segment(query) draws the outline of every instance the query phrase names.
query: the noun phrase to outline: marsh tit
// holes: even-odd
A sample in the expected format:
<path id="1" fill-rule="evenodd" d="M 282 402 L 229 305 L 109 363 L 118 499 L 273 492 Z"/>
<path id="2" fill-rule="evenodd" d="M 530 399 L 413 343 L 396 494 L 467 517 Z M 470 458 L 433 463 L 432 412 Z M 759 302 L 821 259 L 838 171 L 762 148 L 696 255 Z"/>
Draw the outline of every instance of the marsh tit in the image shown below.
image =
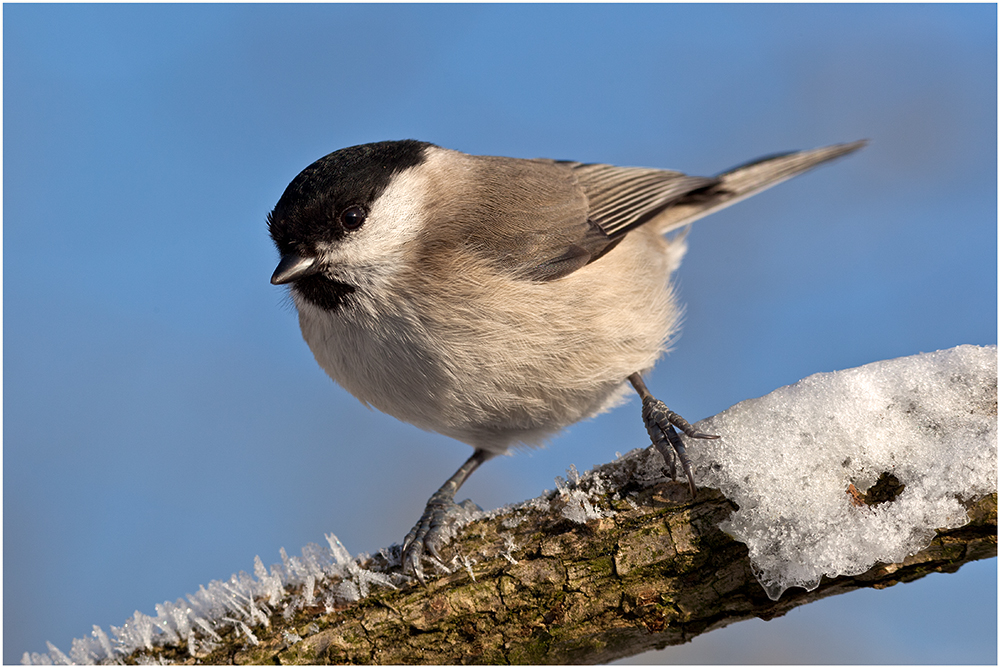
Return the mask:
<path id="1" fill-rule="evenodd" d="M 360 401 L 418 427 L 446 435 L 473 446 L 475 452 L 430 499 L 421 518 L 403 542 L 402 567 L 423 579 L 422 559 L 426 553 L 440 561 L 438 549 L 457 489 L 480 464 L 515 445 L 538 445 L 567 426 L 620 404 L 631 385 L 642 398 L 642 416 L 653 443 L 673 474 L 675 452 L 694 495 L 694 481 L 677 428 L 691 438 L 716 438 L 699 432 L 650 394 L 640 377 L 654 366 L 678 325 L 679 307 L 669 281 L 686 248 L 681 234 L 669 240 L 664 235 L 815 166 L 862 148 L 864 141 L 766 157 L 707 178 L 674 171 L 550 160 L 469 155 L 416 140 L 375 142 L 342 149 L 313 162 L 290 183 L 268 217 L 269 232 L 281 256 L 270 283 L 289 285 L 303 336 L 322 369 Z"/>

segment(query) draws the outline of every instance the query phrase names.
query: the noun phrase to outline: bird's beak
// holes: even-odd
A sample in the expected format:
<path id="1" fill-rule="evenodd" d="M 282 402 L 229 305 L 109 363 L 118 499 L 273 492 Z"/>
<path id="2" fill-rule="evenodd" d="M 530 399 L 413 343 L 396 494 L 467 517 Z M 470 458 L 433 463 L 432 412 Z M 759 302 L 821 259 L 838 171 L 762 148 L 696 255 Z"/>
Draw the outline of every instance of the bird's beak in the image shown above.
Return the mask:
<path id="1" fill-rule="evenodd" d="M 291 254 L 283 255 L 270 280 L 271 284 L 278 285 L 289 283 L 309 275 L 319 272 L 319 265 L 315 258 L 307 257 L 303 257 L 292 252 Z"/>

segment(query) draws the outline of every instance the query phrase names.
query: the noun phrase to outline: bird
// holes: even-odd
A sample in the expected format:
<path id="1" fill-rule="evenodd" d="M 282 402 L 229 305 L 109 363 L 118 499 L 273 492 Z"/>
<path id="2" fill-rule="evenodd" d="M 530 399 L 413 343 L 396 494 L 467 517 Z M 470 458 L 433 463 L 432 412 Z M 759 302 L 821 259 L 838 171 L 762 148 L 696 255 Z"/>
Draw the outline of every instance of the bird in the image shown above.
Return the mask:
<path id="1" fill-rule="evenodd" d="M 443 566 L 440 552 L 458 489 L 485 461 L 516 446 L 537 446 L 570 425 L 623 403 L 632 387 L 642 400 L 642 422 L 674 480 L 679 460 L 693 497 L 697 490 L 680 432 L 695 440 L 719 437 L 698 431 L 649 392 L 643 380 L 666 349 L 678 327 L 681 308 L 670 280 L 686 249 L 684 237 L 690 223 L 814 167 L 862 148 L 866 140 L 762 157 L 707 178 L 671 170 L 558 160 L 472 155 L 409 138 L 339 148 L 309 165 L 291 181 L 267 217 L 268 232 L 281 258 L 269 281 L 288 287 L 303 337 L 318 363 L 333 380 L 365 404 L 422 429 L 446 435 L 472 446 L 475 452 L 431 497 L 401 546 L 400 567 L 424 582 L 423 560 Z"/>

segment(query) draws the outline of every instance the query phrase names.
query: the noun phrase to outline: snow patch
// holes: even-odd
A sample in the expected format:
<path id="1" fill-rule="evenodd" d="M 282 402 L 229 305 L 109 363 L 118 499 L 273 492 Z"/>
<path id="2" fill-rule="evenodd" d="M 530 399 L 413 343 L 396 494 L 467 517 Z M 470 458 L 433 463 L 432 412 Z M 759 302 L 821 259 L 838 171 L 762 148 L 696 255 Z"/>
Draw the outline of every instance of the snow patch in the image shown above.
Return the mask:
<path id="1" fill-rule="evenodd" d="M 720 440 L 691 443 L 688 449 L 698 486 L 718 488 L 740 507 L 720 528 L 748 546 L 755 575 L 774 601 L 789 587 L 817 588 L 822 576 L 857 575 L 880 563 L 897 563 L 928 546 L 938 528 L 956 528 L 969 522 L 961 502 L 997 491 L 997 348 L 967 345 L 947 350 L 879 362 L 848 370 L 813 375 L 761 398 L 745 401 L 695 425 L 699 430 L 721 435 Z M 895 498 L 875 505 L 859 504 L 848 488 L 867 492 L 886 473 L 905 485 Z"/>

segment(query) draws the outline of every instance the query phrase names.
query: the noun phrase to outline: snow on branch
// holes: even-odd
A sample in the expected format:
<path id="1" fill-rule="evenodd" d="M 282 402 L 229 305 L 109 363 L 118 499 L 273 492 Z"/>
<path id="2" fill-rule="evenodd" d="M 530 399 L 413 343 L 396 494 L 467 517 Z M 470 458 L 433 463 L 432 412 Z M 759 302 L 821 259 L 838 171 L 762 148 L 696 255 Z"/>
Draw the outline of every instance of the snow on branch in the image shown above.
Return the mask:
<path id="1" fill-rule="evenodd" d="M 938 528 L 956 528 L 968 522 L 962 501 L 997 492 L 997 347 L 968 346 L 880 362 L 838 372 L 817 374 L 758 399 L 748 400 L 698 424 L 699 429 L 724 436 L 709 447 L 693 448 L 699 484 L 717 488 L 740 508 L 721 528 L 749 547 L 750 557 L 769 596 L 776 600 L 787 587 L 816 588 L 822 576 L 854 575 L 865 571 L 877 562 L 895 563 L 927 546 Z M 847 489 L 867 490 L 880 481 L 897 490 L 881 503 L 859 505 L 844 502 Z"/>
<path id="2" fill-rule="evenodd" d="M 399 546 L 353 558 L 332 534 L 327 548 L 313 545 L 267 569 L 257 557 L 253 576 L 242 572 L 178 601 L 156 605 L 156 617 L 138 613 L 109 635 L 96 625 L 90 638 L 75 640 L 68 656 L 50 643 L 48 654 L 24 654 L 24 663 L 203 662 L 218 663 L 598 663 L 689 640 L 693 636 L 752 616 L 771 618 L 809 601 L 861 587 L 885 587 L 996 555 L 997 347 L 962 346 L 948 350 L 874 363 L 854 369 L 815 375 L 758 399 L 747 400 L 695 426 L 723 437 L 689 447 L 700 491 L 693 502 L 684 484 L 669 481 L 656 451 L 638 449 L 580 476 L 573 467 L 554 491 L 520 504 L 464 517 L 450 550 L 450 573 L 419 587 L 398 573 Z"/>

